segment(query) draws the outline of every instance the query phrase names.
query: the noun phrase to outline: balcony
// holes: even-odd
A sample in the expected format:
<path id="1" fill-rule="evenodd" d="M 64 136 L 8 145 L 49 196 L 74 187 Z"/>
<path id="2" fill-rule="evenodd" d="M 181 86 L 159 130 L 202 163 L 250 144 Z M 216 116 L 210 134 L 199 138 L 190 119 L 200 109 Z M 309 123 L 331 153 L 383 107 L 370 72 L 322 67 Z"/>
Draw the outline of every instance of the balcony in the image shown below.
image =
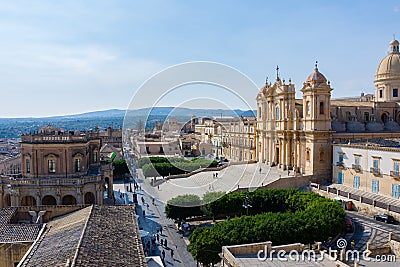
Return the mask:
<path id="1" fill-rule="evenodd" d="M 400 171 L 390 171 L 390 176 L 397 180 L 400 180 Z"/>
<path id="2" fill-rule="evenodd" d="M 375 176 L 380 176 L 381 174 L 381 170 L 378 168 L 371 167 L 370 169 L 370 173 L 371 173 Z"/>
<path id="3" fill-rule="evenodd" d="M 336 162 L 336 166 L 340 168 L 344 168 L 344 162 L 340 161 L 338 162 Z"/>
<path id="4" fill-rule="evenodd" d="M 362 170 L 361 165 L 357 164 L 352 164 L 352 169 L 353 169 L 357 172 L 361 172 Z"/>

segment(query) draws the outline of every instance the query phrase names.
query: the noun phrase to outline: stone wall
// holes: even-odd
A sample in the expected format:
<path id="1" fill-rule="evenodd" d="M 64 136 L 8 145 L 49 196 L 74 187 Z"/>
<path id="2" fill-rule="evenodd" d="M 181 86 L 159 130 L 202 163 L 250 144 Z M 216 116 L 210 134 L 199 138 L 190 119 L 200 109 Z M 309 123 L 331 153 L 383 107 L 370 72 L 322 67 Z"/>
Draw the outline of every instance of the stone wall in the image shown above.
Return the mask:
<path id="1" fill-rule="evenodd" d="M 386 209 L 381 208 L 364 203 L 351 199 L 352 203 L 352 210 L 357 211 L 363 214 L 368 215 L 372 217 L 374 215 L 383 213 L 392 215 L 398 222 L 400 219 L 400 214 L 393 212 L 389 211 Z M 332 193 L 329 193 L 323 190 L 317 190 L 319 189 L 312 187 L 312 191 L 326 197 L 330 199 L 333 199 L 339 195 Z M 340 196 L 339 196 L 340 198 L 344 198 L 346 197 Z"/>
<path id="2" fill-rule="evenodd" d="M 24 243 L 15 243 L 11 244 L 9 243 L 4 243 L 0 245 L 0 266 L 3 267 L 13 267 L 21 260 L 32 244 L 32 242 L 28 242 Z"/>
<path id="3" fill-rule="evenodd" d="M 397 259 L 398 258 L 400 257 L 400 243 L 399 241 L 391 240 L 389 243 L 389 244 L 391 248 L 391 252 L 396 255 Z"/>

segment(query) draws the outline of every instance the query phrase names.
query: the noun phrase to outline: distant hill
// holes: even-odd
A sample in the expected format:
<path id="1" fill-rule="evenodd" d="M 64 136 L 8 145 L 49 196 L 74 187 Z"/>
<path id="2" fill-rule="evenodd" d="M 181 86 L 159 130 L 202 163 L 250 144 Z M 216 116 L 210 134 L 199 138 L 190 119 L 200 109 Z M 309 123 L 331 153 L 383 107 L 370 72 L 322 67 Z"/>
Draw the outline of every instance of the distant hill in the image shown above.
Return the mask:
<path id="1" fill-rule="evenodd" d="M 71 115 L 57 116 L 37 118 L 30 117 L 26 118 L 0 118 L 0 138 L 16 138 L 23 134 L 37 131 L 44 126 L 50 125 L 68 130 L 74 130 L 89 131 L 97 128 L 101 130 L 111 126 L 115 128 L 122 127 L 126 111 L 125 110 L 111 109 L 112 110 L 97 111 Z M 146 127 L 151 128 L 163 121 L 170 116 L 175 117 L 180 121 L 188 121 L 192 115 L 199 117 L 227 117 L 254 116 L 255 112 L 251 110 L 245 111 L 240 110 L 206 109 L 195 109 L 167 107 L 157 107 L 153 108 L 145 108 L 134 110 L 129 110 L 127 113 L 129 117 L 129 124 L 134 123 L 138 120 L 146 121 Z"/>
<path id="2" fill-rule="evenodd" d="M 255 116 L 255 111 L 249 110 L 245 111 L 238 109 L 233 110 L 215 109 L 195 109 L 185 108 L 177 107 L 179 108 L 169 107 L 156 107 L 152 108 L 145 108 L 134 110 L 130 110 L 127 112 L 128 116 L 147 116 L 148 114 L 153 115 L 168 116 L 166 115 L 175 116 L 187 116 L 208 117 L 228 117 L 251 116 Z"/>

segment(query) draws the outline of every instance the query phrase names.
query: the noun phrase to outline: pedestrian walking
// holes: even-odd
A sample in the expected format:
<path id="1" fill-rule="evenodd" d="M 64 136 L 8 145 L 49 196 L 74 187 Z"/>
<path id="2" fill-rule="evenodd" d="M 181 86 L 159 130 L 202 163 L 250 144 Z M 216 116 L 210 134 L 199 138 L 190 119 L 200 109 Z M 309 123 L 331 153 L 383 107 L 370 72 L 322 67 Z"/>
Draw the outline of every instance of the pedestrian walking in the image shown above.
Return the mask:
<path id="1" fill-rule="evenodd" d="M 175 245 L 176 251 L 178 247 L 176 243 Z"/>
<path id="2" fill-rule="evenodd" d="M 155 200 L 153 196 L 152 199 L 152 204 L 155 205 Z"/>
<path id="3" fill-rule="evenodd" d="M 157 189 L 160 190 L 159 185 L 157 185 Z"/>
<path id="4" fill-rule="evenodd" d="M 159 241 L 159 234 L 157 232 L 156 237 L 158 243 Z"/>
<path id="5" fill-rule="evenodd" d="M 215 174 L 216 178 L 218 178 L 218 173 Z"/>
<path id="6" fill-rule="evenodd" d="M 145 210 L 143 210 L 143 211 L 142 214 L 143 212 L 143 217 L 145 217 Z"/>
<path id="7" fill-rule="evenodd" d="M 165 239 L 164 243 L 166 248 L 168 248 L 167 243 L 167 239 Z"/>
<path id="8" fill-rule="evenodd" d="M 161 225 L 160 227 L 160 232 L 162 236 L 163 229 Z"/>
<path id="9" fill-rule="evenodd" d="M 165 258 L 165 250 L 163 250 L 162 253 L 162 260 L 166 259 Z"/>
<path id="10" fill-rule="evenodd" d="M 162 237 L 160 241 L 161 246 L 163 246 L 164 245 Z"/>
<path id="11" fill-rule="evenodd" d="M 143 205 L 145 202 L 144 198 L 143 197 L 142 195 L 141 200 Z"/>
<path id="12" fill-rule="evenodd" d="M 262 169 L 262 168 L 260 167 L 259 172 L 261 175 Z"/>
<path id="13" fill-rule="evenodd" d="M 150 204 L 146 203 L 147 210 L 149 210 L 149 205 Z"/>
<path id="14" fill-rule="evenodd" d="M 174 259 L 174 251 L 172 248 L 170 251 L 171 258 Z"/>
<path id="15" fill-rule="evenodd" d="M 215 177 L 215 173 L 213 173 L 213 180 Z"/>

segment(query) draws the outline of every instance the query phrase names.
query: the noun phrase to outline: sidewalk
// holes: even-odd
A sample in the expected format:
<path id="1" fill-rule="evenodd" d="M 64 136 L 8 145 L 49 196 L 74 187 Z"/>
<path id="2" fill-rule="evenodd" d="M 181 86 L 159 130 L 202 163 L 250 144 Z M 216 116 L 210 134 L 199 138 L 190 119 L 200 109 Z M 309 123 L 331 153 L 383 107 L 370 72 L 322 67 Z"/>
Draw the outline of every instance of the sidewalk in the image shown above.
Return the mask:
<path id="1" fill-rule="evenodd" d="M 149 251 L 148 256 L 160 256 L 162 259 L 162 251 L 165 251 L 165 266 L 186 266 L 188 267 L 197 266 L 196 262 L 188 251 L 187 246 L 182 237 L 178 232 L 174 223 L 172 220 L 166 218 L 164 214 L 164 204 L 156 199 L 155 201 L 155 205 L 152 204 L 152 197 L 147 194 L 142 190 L 136 191 L 137 195 L 138 203 L 136 210 L 138 217 L 138 224 L 140 229 L 149 232 L 149 236 L 145 240 L 143 247 L 146 248 L 147 240 L 151 240 L 151 236 L 156 235 L 158 229 L 163 228 L 162 234 L 159 233 L 159 240 L 167 240 L 167 247 L 161 245 L 160 242 L 156 242 L 156 248 L 154 252 Z M 127 198 L 129 204 L 133 203 L 133 192 L 126 192 Z M 171 248 L 174 252 L 174 258 L 171 257 Z M 144 203 L 141 201 L 143 196 Z M 145 212 L 145 216 L 143 216 L 143 211 Z M 147 209 L 147 203 L 149 206 Z"/>

